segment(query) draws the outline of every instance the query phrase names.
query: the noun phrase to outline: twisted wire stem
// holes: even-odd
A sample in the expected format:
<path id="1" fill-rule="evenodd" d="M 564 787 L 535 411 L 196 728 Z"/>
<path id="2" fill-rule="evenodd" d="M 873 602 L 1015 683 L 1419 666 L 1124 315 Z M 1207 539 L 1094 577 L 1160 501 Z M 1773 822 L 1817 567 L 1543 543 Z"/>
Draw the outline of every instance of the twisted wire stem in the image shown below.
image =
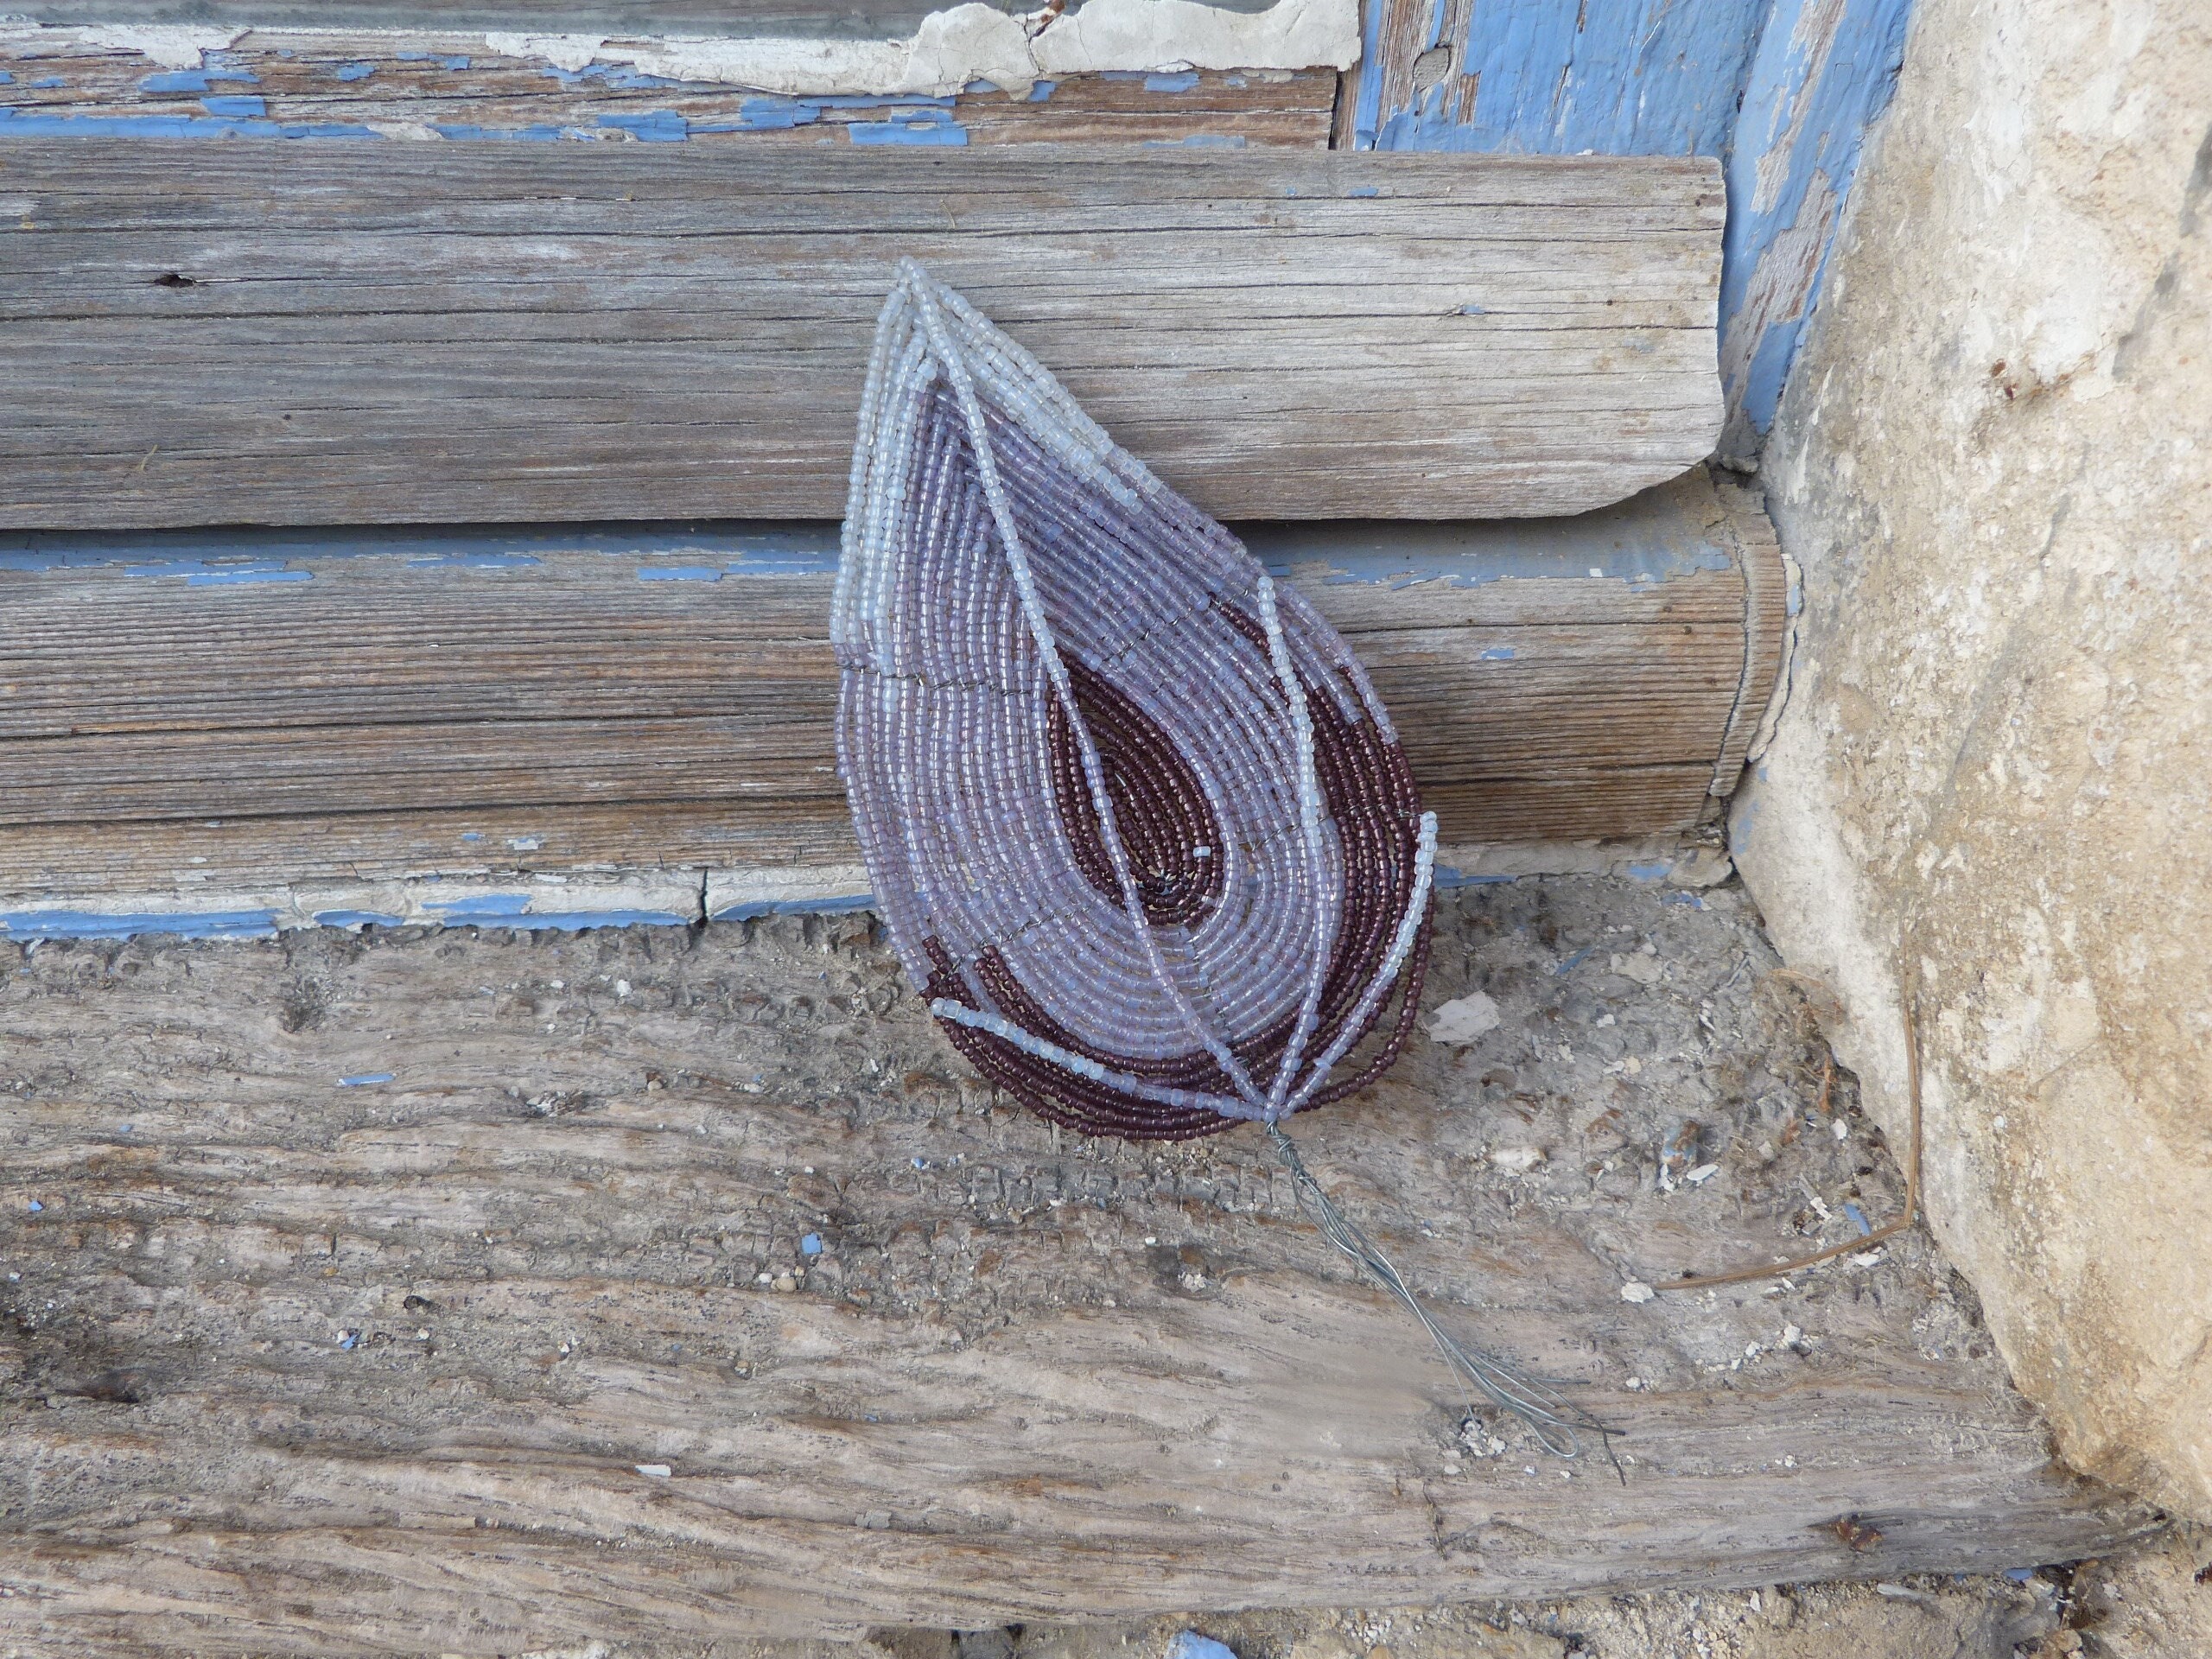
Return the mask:
<path id="1" fill-rule="evenodd" d="M 1581 1431 L 1597 1434 L 1624 1485 L 1625 1477 L 1610 1444 L 1615 1431 L 1583 1411 L 1554 1387 L 1486 1354 L 1467 1349 L 1445 1330 L 1412 1290 L 1380 1247 L 1335 1204 L 1305 1166 L 1294 1141 L 1277 1123 L 1264 1125 L 1276 1154 L 1289 1174 L 1302 1210 L 1310 1214 L 1331 1244 L 1413 1314 L 1429 1335 L 1460 1387 L 1471 1413 L 1479 1409 L 1475 1395 L 1519 1419 L 1547 1451 L 1565 1459 L 1579 1456 L 1582 1451 Z"/>

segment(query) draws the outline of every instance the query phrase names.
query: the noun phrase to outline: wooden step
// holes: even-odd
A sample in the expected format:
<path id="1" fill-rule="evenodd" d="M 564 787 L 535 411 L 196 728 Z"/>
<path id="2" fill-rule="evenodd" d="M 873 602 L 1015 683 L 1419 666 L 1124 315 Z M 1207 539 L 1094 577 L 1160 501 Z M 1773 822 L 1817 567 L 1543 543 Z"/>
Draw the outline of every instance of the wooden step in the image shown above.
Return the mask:
<path id="1" fill-rule="evenodd" d="M 1721 419 L 1714 339 L 1723 200 L 1709 159 L 1389 155 L 1033 145 L 969 149 L 546 144 L 305 144 L 23 137 L 0 142 L 0 376 L 16 414 L 0 436 L 0 527 L 88 527 L 836 516 L 842 511 L 867 345 L 897 256 L 917 256 L 1033 349 L 1119 441 L 1216 516 L 1274 519 L 1552 515 L 1598 508 L 1677 475 L 1711 452 Z"/>
<path id="2" fill-rule="evenodd" d="M 1897 1172 L 1854 1112 L 1819 1113 L 1819 1064 L 1747 899 L 1580 880 L 1459 890 L 1440 906 L 1431 1002 L 1484 988 L 1506 1019 L 1476 1050 L 1416 1039 L 1378 1089 L 1297 1123 L 1306 1160 L 1460 1338 L 1560 1381 L 1620 1438 L 1563 1464 L 1500 1423 L 1465 1448 L 1462 1401 L 1416 1325 L 1328 1250 L 1252 1128 L 1192 1147 L 1083 1141 L 991 1097 L 951 1055 L 861 918 L 557 936 L 319 932 L 255 943 L 0 946 L 0 1649 L 39 1656 L 725 1651 L 745 1637 L 1279 1606 L 1395 1608 L 1478 1599 L 1999 1569 L 2102 1553 L 2147 1517 L 2064 1473 L 1922 1234 L 1773 1284 L 1651 1299 L 1637 1282 L 1804 1253 L 1809 1189 L 1834 1212 L 1820 1241 L 1849 1236 L 1847 1196 L 1879 1220 L 1897 1201 Z M 1662 1192 L 1650 1161 L 1686 1113 L 1702 1122 L 1715 1173 Z"/>
<path id="3" fill-rule="evenodd" d="M 666 878 L 685 872 L 696 902 L 720 871 L 828 870 L 798 893 L 863 893 L 833 747 L 836 670 L 826 635 L 836 529 L 823 524 L 651 531 L 17 538 L 0 545 L 0 932 L 54 931 L 62 917 L 270 911 L 270 926 L 331 914 L 412 915 L 392 882 L 499 877 L 540 882 L 545 909 L 664 910 Z M 1253 547 L 1315 601 L 1370 665 L 1448 844 L 1677 836 L 1708 817 L 1733 781 L 1776 677 L 1786 587 L 1770 524 L 1752 496 L 1699 472 L 1620 507 L 1569 521 L 1425 527 L 1385 524 L 1254 527 Z M 653 896 L 607 886 L 609 872 L 648 872 Z"/>

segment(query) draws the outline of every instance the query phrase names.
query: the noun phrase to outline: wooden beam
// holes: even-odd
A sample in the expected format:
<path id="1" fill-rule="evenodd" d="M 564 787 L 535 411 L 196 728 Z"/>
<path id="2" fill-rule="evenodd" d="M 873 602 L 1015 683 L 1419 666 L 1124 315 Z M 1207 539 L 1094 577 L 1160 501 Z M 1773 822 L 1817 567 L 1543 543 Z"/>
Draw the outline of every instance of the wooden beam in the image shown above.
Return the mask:
<path id="1" fill-rule="evenodd" d="M 1721 450 L 1733 463 L 1754 461 L 1772 421 L 1801 332 L 1813 310 L 1866 135 L 1887 104 L 1902 62 L 1910 0 L 1717 0 L 1700 5 L 1560 6 L 1548 0 L 1372 0 L 1363 7 L 1363 56 L 1344 76 L 1332 137 L 1339 149 L 1726 156 L 1732 200 L 1721 299 L 1721 367 L 1730 413 Z"/>
<path id="2" fill-rule="evenodd" d="M 833 7 L 813 0 L 194 0 L 188 6 L 164 5 L 162 0 L 22 0 L 13 8 L 20 15 L 47 23 L 144 24 L 168 13 L 197 27 L 227 24 L 260 29 L 521 31 L 540 35 L 570 33 L 869 38 L 909 33 L 935 6 L 931 0 L 838 0 Z"/>
<path id="3" fill-rule="evenodd" d="M 1523 516 L 1583 512 L 1676 475 L 1710 451 L 1720 416 L 1713 335 L 1722 204 L 1715 164 L 1700 160 L 1422 156 L 1016 146 L 989 149 L 541 145 L 216 145 L 82 139 L 0 143 L 0 372 L 22 416 L 0 434 L 0 524 L 27 527 L 826 515 L 841 512 L 865 347 L 895 256 L 918 256 L 1036 350 L 1117 438 L 1217 517 Z"/>
<path id="4" fill-rule="evenodd" d="M 946 96 L 779 96 L 751 86 L 671 79 L 605 64 L 591 73 L 555 73 L 543 60 L 490 51 L 483 37 L 349 34 L 326 28 L 305 34 L 249 33 L 194 70 L 164 71 L 137 50 L 64 35 L 0 42 L 0 137 L 270 137 L 306 143 L 327 141 L 626 140 L 784 147 L 895 142 L 969 144 L 1111 143 L 1326 149 L 1338 77 L 1329 69 L 1073 76 L 1043 84 L 1018 98 L 984 84 Z"/>
<path id="5" fill-rule="evenodd" d="M 0 556 L 9 625 L 0 652 L 0 930 L 33 928 L 40 906 L 160 913 L 181 893 L 224 912 L 272 889 L 476 874 L 588 876 L 615 868 L 689 871 L 857 865 L 833 753 L 836 667 L 827 637 L 835 526 L 654 533 L 395 536 L 21 538 Z M 1698 473 L 1621 507 L 1570 521 L 1450 526 L 1253 527 L 1249 539 L 1351 639 L 1399 724 L 1418 778 L 1450 843 L 1650 837 L 1694 829 L 1730 787 L 1772 685 L 1783 619 L 1783 580 L 1771 530 L 1752 496 Z M 326 891 L 308 910 L 372 911 L 391 901 Z"/>
<path id="6" fill-rule="evenodd" d="M 1562 1465 L 1498 1427 L 1461 1443 L 1462 1404 L 1407 1315 L 1346 1275 L 1251 1130 L 1182 1148 L 1078 1141 L 994 1100 L 952 1058 L 861 918 L 553 937 L 319 933 L 255 944 L 0 946 L 0 1287 L 1 1644 L 41 1655 L 522 1650 L 663 1644 L 1231 1607 L 1359 1605 L 1995 1568 L 2103 1552 L 2146 1517 L 2052 1470 L 2046 1439 L 1918 1235 L 1775 1287 L 1633 1302 L 1624 1282 L 1788 1255 L 1847 1232 L 1847 1196 L 1878 1217 L 1897 1200 L 1897 1172 L 1841 1093 L 1817 1113 L 1818 1053 L 1741 898 L 1571 880 L 1459 891 L 1440 910 L 1433 1000 L 1485 989 L 1507 1021 L 1473 1051 L 1421 1038 L 1383 1086 L 1300 1128 L 1306 1159 L 1459 1334 L 1552 1376 L 1620 1433 L 1621 1478 L 1599 1448 Z M 1662 1191 L 1652 1160 L 1687 1114 L 1700 1122 L 1716 1176 Z M 1821 1233 L 1800 1180 L 1834 1214 Z"/>

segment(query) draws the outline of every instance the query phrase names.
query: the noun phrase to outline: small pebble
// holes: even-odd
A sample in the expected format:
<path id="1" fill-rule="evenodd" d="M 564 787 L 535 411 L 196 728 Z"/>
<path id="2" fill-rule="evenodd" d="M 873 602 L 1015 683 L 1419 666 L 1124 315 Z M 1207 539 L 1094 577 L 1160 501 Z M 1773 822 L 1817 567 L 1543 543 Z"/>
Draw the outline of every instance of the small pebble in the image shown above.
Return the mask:
<path id="1" fill-rule="evenodd" d="M 1656 1294 L 1651 1287 L 1640 1281 L 1631 1281 L 1621 1285 L 1620 1293 L 1621 1300 L 1639 1305 L 1652 1301 Z"/>

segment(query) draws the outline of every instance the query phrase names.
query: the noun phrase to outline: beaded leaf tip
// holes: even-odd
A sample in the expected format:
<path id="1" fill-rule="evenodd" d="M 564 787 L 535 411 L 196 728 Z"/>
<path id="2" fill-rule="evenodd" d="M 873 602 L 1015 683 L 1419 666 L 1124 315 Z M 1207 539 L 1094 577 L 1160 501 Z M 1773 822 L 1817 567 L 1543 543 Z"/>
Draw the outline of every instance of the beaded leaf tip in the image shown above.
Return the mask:
<path id="1" fill-rule="evenodd" d="M 1350 649 L 1294 591 L 1281 590 L 1239 542 L 1114 444 L 1037 362 L 957 295 L 905 260 L 875 334 L 861 410 L 831 626 L 842 673 L 838 759 L 879 910 L 906 969 L 956 1046 L 989 1079 L 1047 1118 L 1090 1134 L 1184 1139 L 1326 1103 L 1364 1086 L 1390 1065 L 1410 1032 L 1427 958 L 1433 834 L 1388 716 Z M 1388 1032 L 1356 1055 L 1395 993 L 1400 1008 Z"/>

